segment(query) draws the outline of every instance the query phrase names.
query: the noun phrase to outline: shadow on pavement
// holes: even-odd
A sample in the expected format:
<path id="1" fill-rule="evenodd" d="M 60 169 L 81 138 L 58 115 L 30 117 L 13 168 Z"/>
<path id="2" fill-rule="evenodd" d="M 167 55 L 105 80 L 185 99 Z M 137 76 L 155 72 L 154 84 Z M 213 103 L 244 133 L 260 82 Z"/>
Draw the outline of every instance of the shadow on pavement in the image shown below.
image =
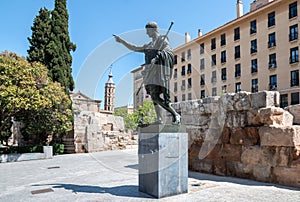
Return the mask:
<path id="1" fill-rule="evenodd" d="M 45 186 L 50 185 L 55 189 L 60 189 L 62 188 L 66 190 L 70 190 L 75 193 L 96 193 L 103 194 L 108 193 L 112 195 L 119 196 L 127 197 L 146 198 L 151 198 L 153 197 L 138 191 L 138 186 L 134 185 L 127 185 L 112 187 L 105 187 L 86 185 L 66 184 L 42 184 L 38 185 L 31 185 L 34 186 Z"/>
<path id="2" fill-rule="evenodd" d="M 130 165 L 124 166 L 125 168 L 129 168 L 133 169 L 138 170 L 139 168 L 138 164 L 134 164 Z"/>

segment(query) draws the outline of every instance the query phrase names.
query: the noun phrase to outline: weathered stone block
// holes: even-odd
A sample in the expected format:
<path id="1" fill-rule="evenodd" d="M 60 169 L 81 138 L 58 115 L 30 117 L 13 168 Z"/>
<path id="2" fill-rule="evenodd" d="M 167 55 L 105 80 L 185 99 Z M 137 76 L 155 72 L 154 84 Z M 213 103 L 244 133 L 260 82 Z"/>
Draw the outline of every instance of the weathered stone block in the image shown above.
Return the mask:
<path id="1" fill-rule="evenodd" d="M 288 112 L 281 108 L 277 107 L 270 107 L 266 108 L 263 108 L 259 110 L 260 122 L 266 125 L 277 125 L 292 126 L 293 122 L 293 116 Z"/>
<path id="2" fill-rule="evenodd" d="M 253 165 L 251 164 L 246 164 L 239 162 L 226 162 L 227 174 L 227 176 L 239 177 L 244 178 L 252 179 L 253 177 Z"/>
<path id="3" fill-rule="evenodd" d="M 213 160 L 209 159 L 194 159 L 190 161 L 189 162 L 189 169 L 193 171 L 203 172 L 208 173 L 213 173 L 214 169 L 213 168 Z"/>
<path id="4" fill-rule="evenodd" d="M 274 107 L 272 106 L 278 107 L 279 105 L 279 100 L 280 96 L 279 92 L 271 91 L 259 91 L 261 92 L 254 93 L 250 95 L 251 105 L 252 108 L 256 109 L 268 107 Z"/>
<path id="5" fill-rule="evenodd" d="M 276 167 L 274 168 L 273 169 L 272 176 L 272 180 L 274 183 L 278 183 L 284 185 L 291 186 L 300 187 L 300 175 L 299 168 L 294 168 L 280 167 Z"/>
<path id="6" fill-rule="evenodd" d="M 230 143 L 233 144 L 250 145 L 254 145 L 258 144 L 259 140 L 259 138 L 258 129 L 254 127 L 248 127 L 244 128 L 235 128 L 231 130 Z"/>
<path id="7" fill-rule="evenodd" d="M 264 126 L 259 128 L 260 142 L 261 146 L 286 146 L 291 147 L 295 146 L 295 142 L 298 142 L 297 137 L 294 141 L 295 136 L 296 137 L 295 133 L 295 129 L 294 127 L 286 126 Z"/>
<path id="8" fill-rule="evenodd" d="M 296 105 L 291 105 L 285 108 L 286 110 L 292 114 L 294 118 L 293 120 L 293 124 L 298 125 L 300 125 L 300 104 Z"/>
<path id="9" fill-rule="evenodd" d="M 248 147 L 243 147 L 243 150 L 241 156 L 241 162 L 245 164 L 248 164 L 255 165 L 259 164 L 261 160 L 260 161 L 262 151 L 261 150 L 259 146 L 246 146 Z"/>
<path id="10" fill-rule="evenodd" d="M 270 166 L 256 165 L 253 168 L 253 175 L 255 179 L 256 180 L 266 182 L 270 182 L 271 180 L 271 168 Z"/>

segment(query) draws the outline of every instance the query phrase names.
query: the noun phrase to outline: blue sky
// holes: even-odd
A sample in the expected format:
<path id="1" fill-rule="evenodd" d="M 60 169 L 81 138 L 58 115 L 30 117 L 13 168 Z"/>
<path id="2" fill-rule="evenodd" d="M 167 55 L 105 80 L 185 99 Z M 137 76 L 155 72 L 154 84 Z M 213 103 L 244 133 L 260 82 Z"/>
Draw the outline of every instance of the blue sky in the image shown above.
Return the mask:
<path id="1" fill-rule="evenodd" d="M 67 0 L 67 7 L 69 14 L 69 30 L 71 39 L 77 46 L 77 50 L 72 53 L 73 59 L 72 69 L 76 87 L 75 91 L 79 90 L 92 98 L 103 100 L 104 92 L 104 84 L 107 80 L 108 68 L 112 64 L 114 78 L 113 79 L 116 84 L 116 106 L 121 106 L 132 102 L 132 75 L 130 71 L 138 67 L 144 62 L 143 54 L 130 52 L 113 40 L 112 34 L 122 35 L 125 39 L 138 45 L 142 45 L 149 42 L 144 30 L 145 24 L 150 21 L 156 21 L 160 27 L 161 33 L 164 33 L 169 26 L 171 21 L 175 22 L 170 35 L 170 42 L 173 48 L 184 42 L 184 33 L 189 32 L 193 40 L 197 35 L 198 29 L 201 29 L 204 34 L 236 18 L 236 0 L 217 0 L 211 1 L 201 0 L 154 0 L 150 1 L 138 0 Z M 0 0 L 1 4 L 0 9 L 1 29 L 0 34 L 0 52 L 6 50 L 17 53 L 21 56 L 27 56 L 27 51 L 29 47 L 27 37 L 31 37 L 31 28 L 34 19 L 41 7 L 45 7 L 51 11 L 54 7 L 54 0 Z M 244 13 L 249 12 L 249 7 L 252 0 L 243 0 L 244 9 Z"/>

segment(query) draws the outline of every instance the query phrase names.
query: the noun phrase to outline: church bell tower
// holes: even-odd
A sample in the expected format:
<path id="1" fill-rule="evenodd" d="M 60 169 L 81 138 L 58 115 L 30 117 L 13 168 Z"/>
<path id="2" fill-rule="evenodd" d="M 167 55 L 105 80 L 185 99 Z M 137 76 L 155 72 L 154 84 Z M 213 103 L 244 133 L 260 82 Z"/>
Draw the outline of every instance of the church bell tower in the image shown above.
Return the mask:
<path id="1" fill-rule="evenodd" d="M 107 111 L 114 112 L 114 106 L 115 90 L 115 85 L 112 79 L 113 76 L 112 71 L 112 67 L 111 65 L 110 70 L 108 77 L 108 81 L 105 84 L 105 91 L 104 106 L 104 110 Z"/>

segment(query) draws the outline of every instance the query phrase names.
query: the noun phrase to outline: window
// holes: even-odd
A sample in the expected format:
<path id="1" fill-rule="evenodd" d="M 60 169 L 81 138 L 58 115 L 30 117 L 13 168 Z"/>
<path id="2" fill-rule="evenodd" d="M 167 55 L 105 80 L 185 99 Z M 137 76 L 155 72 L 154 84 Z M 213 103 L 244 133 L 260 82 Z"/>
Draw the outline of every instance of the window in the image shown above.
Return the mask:
<path id="1" fill-rule="evenodd" d="M 200 60 L 200 70 L 206 69 L 205 68 L 205 59 L 203 58 L 201 59 Z"/>
<path id="2" fill-rule="evenodd" d="M 254 20 L 250 22 L 250 34 L 253 34 L 257 32 L 256 20 Z"/>
<path id="3" fill-rule="evenodd" d="M 252 59 L 251 62 L 251 73 L 257 73 L 258 69 L 258 66 L 257 59 Z"/>
<path id="4" fill-rule="evenodd" d="M 240 46 L 235 46 L 235 59 L 241 58 L 240 57 Z"/>
<path id="5" fill-rule="evenodd" d="M 217 81 L 216 72 L 217 71 L 213 71 L 212 73 L 211 82 L 214 83 Z"/>
<path id="6" fill-rule="evenodd" d="M 174 58 L 174 64 L 177 64 L 177 55 L 175 55 Z"/>
<path id="7" fill-rule="evenodd" d="M 211 65 L 212 67 L 216 65 L 216 54 L 215 54 L 211 56 Z"/>
<path id="8" fill-rule="evenodd" d="M 280 97 L 280 107 L 283 108 L 287 107 L 288 105 L 288 94 L 281 94 Z"/>
<path id="9" fill-rule="evenodd" d="M 205 85 L 205 74 L 202 74 L 200 77 L 200 85 L 203 86 Z"/>
<path id="10" fill-rule="evenodd" d="M 235 28 L 234 31 L 234 41 L 236 41 L 240 39 L 240 28 L 238 27 L 239 28 Z"/>
<path id="11" fill-rule="evenodd" d="M 181 75 L 184 76 L 185 74 L 185 66 L 182 66 L 182 68 Z"/>
<path id="12" fill-rule="evenodd" d="M 274 54 L 270 54 L 269 57 L 269 69 L 273 69 L 277 67 L 276 57 L 276 53 L 272 53 Z"/>
<path id="13" fill-rule="evenodd" d="M 227 93 L 227 85 L 223 85 L 222 88 L 222 93 Z"/>
<path id="14" fill-rule="evenodd" d="M 216 48 L 216 38 L 212 38 L 214 39 L 211 39 L 211 50 L 217 49 Z"/>
<path id="15" fill-rule="evenodd" d="M 299 86 L 299 70 L 293 70 L 295 71 L 291 71 L 291 87 L 295 86 Z"/>
<path id="16" fill-rule="evenodd" d="M 185 90 L 186 88 L 185 84 L 185 80 L 182 80 L 181 90 Z"/>
<path id="17" fill-rule="evenodd" d="M 212 96 L 217 96 L 217 90 L 215 86 L 213 89 L 212 87 Z"/>
<path id="18" fill-rule="evenodd" d="M 200 95 L 201 100 L 203 98 L 205 98 L 205 90 L 201 90 Z"/>
<path id="19" fill-rule="evenodd" d="M 235 84 L 235 91 L 236 93 L 241 91 L 241 82 L 239 82 Z"/>
<path id="20" fill-rule="evenodd" d="M 222 68 L 221 71 L 221 80 L 224 81 L 227 79 L 226 70 L 226 68 Z"/>
<path id="21" fill-rule="evenodd" d="M 176 69 L 174 69 L 174 78 L 176 79 L 178 76 L 178 70 Z"/>
<path id="22" fill-rule="evenodd" d="M 177 92 L 178 88 L 177 82 L 175 82 L 174 85 L 174 92 Z"/>
<path id="23" fill-rule="evenodd" d="M 188 93 L 188 100 L 192 100 L 192 93 Z"/>
<path id="24" fill-rule="evenodd" d="M 241 65 L 240 64 L 236 64 L 235 67 L 235 76 L 236 78 L 241 76 Z"/>
<path id="25" fill-rule="evenodd" d="M 222 34 L 221 37 L 220 46 L 222 46 L 226 45 L 226 34 Z"/>
<path id="26" fill-rule="evenodd" d="M 269 35 L 268 48 L 270 48 L 276 46 L 276 37 L 275 32 L 270 34 Z"/>
<path id="27" fill-rule="evenodd" d="M 290 26 L 289 40 L 292 41 L 298 39 L 298 24 Z"/>
<path id="28" fill-rule="evenodd" d="M 188 88 L 191 88 L 192 86 L 192 78 L 188 78 Z"/>
<path id="29" fill-rule="evenodd" d="M 258 92 L 258 79 L 252 79 L 252 83 L 251 90 L 252 93 L 257 92 Z"/>
<path id="30" fill-rule="evenodd" d="M 185 60 L 185 52 L 182 52 L 181 55 L 181 61 L 184 62 Z"/>
<path id="31" fill-rule="evenodd" d="M 291 105 L 294 105 L 299 104 L 299 92 L 295 93 L 291 93 Z"/>
<path id="32" fill-rule="evenodd" d="M 276 90 L 277 90 L 277 75 L 271 75 L 269 78 L 270 82 L 269 86 L 269 90 L 273 91 Z"/>
<path id="33" fill-rule="evenodd" d="M 201 43 L 200 46 L 200 54 L 204 54 L 204 43 Z"/>
<path id="34" fill-rule="evenodd" d="M 191 60 L 191 49 L 188 49 L 187 54 L 187 59 L 190 60 Z"/>
<path id="35" fill-rule="evenodd" d="M 295 48 L 291 48 L 290 51 L 290 63 L 293 64 L 291 63 L 295 63 L 299 62 L 299 54 L 298 47 L 293 47 Z"/>
<path id="36" fill-rule="evenodd" d="M 176 96 L 174 96 L 174 101 L 175 103 L 178 102 L 178 97 Z"/>
<path id="37" fill-rule="evenodd" d="M 275 12 L 272 12 L 268 14 L 268 27 L 271 27 L 275 25 Z"/>
<path id="38" fill-rule="evenodd" d="M 185 95 L 186 94 L 182 94 L 182 101 L 185 101 L 186 100 Z"/>
<path id="39" fill-rule="evenodd" d="M 256 53 L 257 53 L 257 40 L 255 39 L 253 40 L 251 40 L 251 51 L 250 49 L 251 54 Z"/>
<path id="40" fill-rule="evenodd" d="M 295 2 L 290 4 L 289 7 L 289 19 L 293 18 L 297 16 L 297 1 Z"/>
<path id="41" fill-rule="evenodd" d="M 187 74 L 191 74 L 192 72 L 192 68 L 191 64 L 188 64 Z"/>
<path id="42" fill-rule="evenodd" d="M 225 50 L 221 52 L 221 63 L 225 63 L 226 61 L 226 50 Z"/>

